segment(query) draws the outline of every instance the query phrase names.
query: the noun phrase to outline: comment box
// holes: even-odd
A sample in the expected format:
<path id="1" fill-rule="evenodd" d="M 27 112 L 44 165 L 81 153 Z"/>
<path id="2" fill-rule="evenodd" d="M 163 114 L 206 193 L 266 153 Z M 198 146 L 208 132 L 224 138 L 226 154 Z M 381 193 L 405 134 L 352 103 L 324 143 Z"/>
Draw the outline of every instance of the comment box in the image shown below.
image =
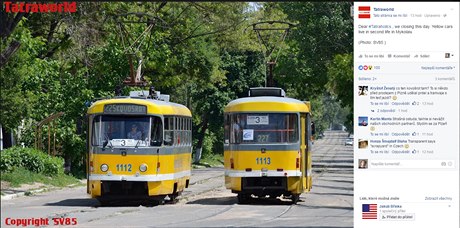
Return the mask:
<path id="1" fill-rule="evenodd" d="M 445 227 L 454 228 L 460 227 L 458 218 L 459 210 L 459 114 L 459 54 L 460 2 L 355 2 L 353 9 L 354 18 L 354 136 L 356 143 L 354 143 L 354 183 L 355 227 L 432 227 L 441 224 Z M 433 212 L 433 201 L 426 199 L 449 199 L 447 204 L 438 207 Z M 399 205 L 399 209 L 384 207 L 389 205 Z"/>
<path id="2" fill-rule="evenodd" d="M 393 169 L 397 170 L 402 169 L 424 169 L 422 170 L 431 169 L 456 169 L 456 160 L 370 160 L 368 167 L 370 169 L 386 169 L 384 170 Z"/>

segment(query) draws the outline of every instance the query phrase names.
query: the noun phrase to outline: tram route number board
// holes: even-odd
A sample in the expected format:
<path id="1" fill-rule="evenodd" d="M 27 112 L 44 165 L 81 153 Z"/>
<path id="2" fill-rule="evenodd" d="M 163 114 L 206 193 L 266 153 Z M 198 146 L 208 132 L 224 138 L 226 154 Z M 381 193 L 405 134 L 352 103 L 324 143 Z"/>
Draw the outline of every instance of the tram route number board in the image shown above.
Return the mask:
<path id="1" fill-rule="evenodd" d="M 255 116 L 251 115 L 253 116 L 247 116 L 247 125 L 268 125 L 269 123 L 269 119 L 268 115 L 266 115 L 260 116 L 262 115 Z"/>

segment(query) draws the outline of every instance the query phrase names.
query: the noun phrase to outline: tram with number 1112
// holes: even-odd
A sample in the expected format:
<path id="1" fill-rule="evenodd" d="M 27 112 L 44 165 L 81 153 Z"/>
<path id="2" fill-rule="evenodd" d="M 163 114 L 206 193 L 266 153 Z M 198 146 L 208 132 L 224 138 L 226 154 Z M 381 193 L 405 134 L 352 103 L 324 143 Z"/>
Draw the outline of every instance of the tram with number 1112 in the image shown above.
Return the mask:
<path id="1" fill-rule="evenodd" d="M 190 110 L 186 107 L 169 101 L 169 96 L 153 91 L 132 91 L 129 97 L 118 97 L 96 101 L 88 108 L 88 145 L 87 170 L 88 178 L 87 191 L 92 197 L 97 199 L 103 204 L 109 203 L 113 200 L 121 199 L 144 200 L 156 202 L 163 202 L 168 199 L 173 200 L 188 186 L 191 175 L 192 122 Z"/>
<path id="2" fill-rule="evenodd" d="M 301 193 L 310 191 L 312 184 L 312 171 L 311 148 L 313 131 L 311 121 L 311 109 L 310 102 L 304 102 L 286 97 L 283 89 L 269 87 L 250 88 L 249 97 L 233 100 L 224 109 L 224 150 L 225 184 L 227 188 L 238 194 L 238 203 L 247 203 L 252 197 L 265 198 L 274 198 L 281 197 L 291 199 L 293 203 L 297 203 Z"/>

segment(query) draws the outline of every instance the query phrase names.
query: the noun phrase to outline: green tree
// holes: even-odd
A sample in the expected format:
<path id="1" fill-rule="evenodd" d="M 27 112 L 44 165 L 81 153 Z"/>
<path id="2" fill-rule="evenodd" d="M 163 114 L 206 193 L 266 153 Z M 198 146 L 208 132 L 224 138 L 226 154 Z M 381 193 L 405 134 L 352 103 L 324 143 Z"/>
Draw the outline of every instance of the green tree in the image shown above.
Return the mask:
<path id="1" fill-rule="evenodd" d="M 283 82 L 288 85 L 297 89 L 302 97 L 309 98 L 316 96 L 321 96 L 325 90 L 325 86 L 328 81 L 327 70 L 328 63 L 333 60 L 334 56 L 338 54 L 351 53 L 353 49 L 353 20 L 350 14 L 350 9 L 351 3 L 343 2 L 298 2 L 284 4 L 280 3 L 281 7 L 286 14 L 289 21 L 295 22 L 299 25 L 292 32 L 289 37 L 290 44 L 288 54 L 283 56 L 280 61 L 279 71 L 278 75 L 284 75 Z"/>
<path id="2" fill-rule="evenodd" d="M 337 54 L 334 58 L 328 65 L 328 82 L 326 86 L 331 93 L 339 100 L 342 106 L 350 110 L 349 114 L 347 116 L 345 121 L 344 119 L 344 124 L 348 132 L 353 133 L 353 68 L 353 54 Z"/>
<path id="3" fill-rule="evenodd" d="M 20 21 L 11 20 L 13 15 L 7 15 L 10 31 L 2 30 L 2 49 L 14 41 L 19 41 L 21 45 L 1 69 L 2 116 L 1 124 L 13 130 L 24 120 L 25 127 L 22 141 L 32 147 L 34 124 L 53 113 L 66 112 L 56 122 L 56 133 L 59 153 L 74 164 L 79 164 L 84 156 L 85 132 L 77 130 L 88 108 L 84 105 L 96 97 L 114 96 L 114 91 L 130 74 L 130 57 L 135 69 L 141 59 L 143 78 L 161 92 L 171 95 L 171 101 L 188 105 L 193 115 L 194 147 L 206 154 L 223 152 L 223 109 L 229 101 L 246 95 L 249 88 L 264 85 L 265 63 L 264 54 L 267 50 L 260 44 L 256 35 L 249 27 L 254 22 L 274 20 L 283 20 L 300 24 L 282 44 L 275 75 L 278 84 L 288 91 L 289 96 L 303 100 L 310 99 L 313 105 L 313 119 L 318 121 L 320 129 L 326 129 L 329 111 L 338 109 L 325 101 L 323 96 L 331 98 L 324 89 L 328 81 L 342 77 L 344 64 L 335 65 L 351 53 L 351 18 L 348 18 L 349 3 L 257 3 L 257 9 L 251 9 L 251 4 L 240 2 L 229 3 L 193 2 L 148 2 L 144 3 L 122 2 L 114 3 L 87 2 L 78 4 L 78 12 L 74 14 L 41 14 L 19 15 Z M 344 104 L 348 101 L 340 93 L 347 85 L 336 85 L 331 82 L 328 86 L 330 92 Z M 135 89 L 147 89 L 146 88 L 125 88 L 124 92 Z M 334 115 L 331 120 L 336 121 L 339 117 Z"/>
<path id="4" fill-rule="evenodd" d="M 297 23 L 297 27 L 292 31 L 287 40 L 289 49 L 281 54 L 275 77 L 282 86 L 289 89 L 296 98 L 303 100 L 312 100 L 313 118 L 320 132 L 328 126 L 333 119 L 325 105 L 331 102 L 331 98 L 337 99 L 344 109 L 340 109 L 346 113 L 348 109 L 352 109 L 352 92 L 353 88 L 348 77 L 351 70 L 349 62 L 353 47 L 353 20 L 350 14 L 351 3 L 345 2 L 297 2 L 293 3 L 279 3 L 287 18 L 291 22 Z M 345 124 L 348 130 L 352 128 L 349 121 L 353 119 L 349 117 Z M 324 99 L 328 100 L 328 103 L 324 103 Z"/>

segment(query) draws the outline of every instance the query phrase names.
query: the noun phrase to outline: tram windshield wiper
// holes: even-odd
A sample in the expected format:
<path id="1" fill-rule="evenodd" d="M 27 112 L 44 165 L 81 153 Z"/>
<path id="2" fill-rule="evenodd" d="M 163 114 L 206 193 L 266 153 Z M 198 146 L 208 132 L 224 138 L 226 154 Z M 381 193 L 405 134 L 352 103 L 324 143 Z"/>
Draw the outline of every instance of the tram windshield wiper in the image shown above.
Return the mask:
<path id="1" fill-rule="evenodd" d="M 137 142 L 135 146 L 136 150 L 137 149 L 141 140 L 137 140 Z"/>
<path id="2" fill-rule="evenodd" d="M 112 142 L 108 136 L 109 135 L 105 135 L 105 140 L 104 140 L 102 149 L 106 149 L 104 148 L 110 143 L 109 147 L 112 149 L 113 147 Z"/>

